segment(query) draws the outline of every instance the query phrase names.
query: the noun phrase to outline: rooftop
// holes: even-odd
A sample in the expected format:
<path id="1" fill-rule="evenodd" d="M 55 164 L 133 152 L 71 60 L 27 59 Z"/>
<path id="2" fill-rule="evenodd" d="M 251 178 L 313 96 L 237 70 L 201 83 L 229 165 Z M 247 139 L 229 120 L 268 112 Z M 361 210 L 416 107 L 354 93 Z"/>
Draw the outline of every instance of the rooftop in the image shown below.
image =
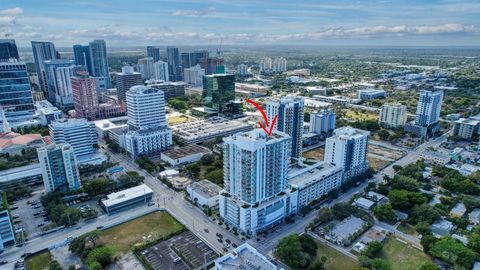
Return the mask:
<path id="1" fill-rule="evenodd" d="M 470 125 L 475 126 L 479 125 L 480 122 L 476 120 L 473 119 L 461 118 L 459 120 L 455 121 L 455 123 L 462 124 Z"/>
<path id="2" fill-rule="evenodd" d="M 25 146 L 33 143 L 37 143 L 41 144 L 44 143 L 43 138 L 40 134 L 29 134 L 21 135 L 17 133 L 13 132 L 7 132 L 9 133 L 4 133 L 0 134 L 0 150 L 2 150 L 10 146 L 15 145 L 21 145 Z"/>
<path id="3" fill-rule="evenodd" d="M 201 195 L 205 198 L 210 198 L 219 195 L 220 190 L 221 192 L 221 187 L 220 187 L 214 183 L 208 180 L 203 180 L 196 182 L 194 182 L 188 187 Z"/>
<path id="4" fill-rule="evenodd" d="M 224 270 L 236 270 L 240 269 L 245 270 L 275 270 L 278 268 L 269 261 L 266 257 L 261 254 L 254 248 L 247 243 L 244 243 L 232 251 L 219 258 L 215 262 L 216 266 Z"/>
<path id="5" fill-rule="evenodd" d="M 307 185 L 311 182 L 323 177 L 331 175 L 335 171 L 341 171 L 341 168 L 333 165 L 329 163 L 322 162 L 318 162 L 314 164 L 307 166 L 298 166 L 292 167 L 289 171 L 288 176 L 288 180 L 290 184 L 294 187 L 299 187 Z"/>
<path id="6" fill-rule="evenodd" d="M 18 167 L 0 171 L 0 182 L 7 182 L 15 180 L 34 176 L 43 174 L 41 169 L 40 164 L 36 163 L 37 164 L 34 164 Z"/>
<path id="7" fill-rule="evenodd" d="M 153 193 L 152 189 L 150 189 L 147 185 L 143 184 L 138 186 L 137 186 L 107 195 L 107 199 L 102 200 L 103 205 L 107 206 L 106 207 L 121 203 L 136 197 L 144 196 L 146 194 Z"/>
<path id="8" fill-rule="evenodd" d="M 120 117 L 105 119 L 94 121 L 96 128 L 103 130 L 109 130 L 115 128 L 127 126 L 127 121 L 128 117 L 127 116 L 124 116 Z"/>
<path id="9" fill-rule="evenodd" d="M 172 159 L 178 159 L 192 155 L 199 153 L 203 153 L 206 154 L 211 152 L 208 148 L 194 144 L 192 144 L 182 147 L 173 148 L 162 152 L 162 154 L 167 156 Z"/>

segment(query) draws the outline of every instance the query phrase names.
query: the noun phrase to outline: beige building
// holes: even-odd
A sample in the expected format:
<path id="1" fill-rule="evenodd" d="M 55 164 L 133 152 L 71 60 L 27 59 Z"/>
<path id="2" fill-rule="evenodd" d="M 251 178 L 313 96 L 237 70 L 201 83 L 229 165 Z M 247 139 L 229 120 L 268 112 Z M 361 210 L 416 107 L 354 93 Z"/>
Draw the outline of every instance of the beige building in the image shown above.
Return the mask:
<path id="1" fill-rule="evenodd" d="M 406 107 L 405 105 L 400 104 L 396 103 L 398 104 L 384 104 L 381 108 L 379 119 L 379 124 L 385 127 L 390 128 L 398 128 L 404 126 L 407 120 Z"/>

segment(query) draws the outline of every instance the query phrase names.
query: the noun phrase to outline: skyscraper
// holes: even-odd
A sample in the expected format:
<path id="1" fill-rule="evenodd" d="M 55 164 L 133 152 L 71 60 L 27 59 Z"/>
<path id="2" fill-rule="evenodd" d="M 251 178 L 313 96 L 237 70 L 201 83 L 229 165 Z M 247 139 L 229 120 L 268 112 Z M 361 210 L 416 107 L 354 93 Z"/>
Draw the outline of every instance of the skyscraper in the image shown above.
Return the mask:
<path id="1" fill-rule="evenodd" d="M 108 64 L 107 55 L 106 42 L 103 40 L 95 40 L 89 43 L 92 67 L 92 71 L 91 75 L 95 77 L 99 77 L 104 78 L 105 82 L 105 88 L 111 88 L 111 84 L 109 72 L 109 68 Z"/>
<path id="2" fill-rule="evenodd" d="M 139 85 L 143 85 L 142 75 L 139 73 L 134 71 L 133 67 L 129 66 L 126 66 L 122 67 L 122 72 L 116 74 L 116 80 L 117 96 L 119 101 L 125 101 L 126 99 L 126 92 L 133 86 Z"/>
<path id="3" fill-rule="evenodd" d="M 276 58 L 273 62 L 273 64 L 272 71 L 276 73 L 281 73 L 287 71 L 287 61 L 285 58 L 281 57 L 280 58 Z"/>
<path id="4" fill-rule="evenodd" d="M 163 90 L 141 85 L 132 87 L 126 94 L 127 104 L 127 112 L 128 118 L 127 123 L 130 129 L 125 136 L 125 146 L 131 157 L 135 158 L 141 155 L 157 154 L 166 149 L 172 145 L 172 132 L 167 123 L 165 115 L 165 102 Z"/>
<path id="5" fill-rule="evenodd" d="M 97 142 L 97 135 L 94 122 L 90 122 L 85 119 L 62 119 L 57 121 L 52 121 L 49 125 L 49 129 L 50 135 L 53 140 L 56 144 L 64 143 L 68 143 L 72 148 L 75 154 L 75 157 L 78 159 L 83 156 L 93 154 L 97 152 L 96 148 L 94 146 Z"/>
<path id="6" fill-rule="evenodd" d="M 61 67 L 57 67 L 55 71 L 55 80 L 56 78 L 55 87 L 55 104 L 59 107 L 63 109 L 69 109 L 74 107 L 73 96 L 73 92 L 72 87 L 71 78 L 75 73 L 77 71 L 86 71 L 86 67 L 84 66 L 70 65 L 72 66 Z"/>
<path id="7" fill-rule="evenodd" d="M 440 113 L 443 99 L 443 91 L 431 91 L 421 90 L 420 93 L 419 100 L 417 106 L 415 122 L 416 125 L 423 126 L 425 127 L 430 126 L 439 122 Z"/>
<path id="8" fill-rule="evenodd" d="M 326 109 L 320 112 L 314 112 L 310 113 L 310 127 L 309 132 L 319 134 L 332 132 L 335 128 L 336 122 L 336 113 L 329 109 Z"/>
<path id="9" fill-rule="evenodd" d="M 334 135 L 326 139 L 324 162 L 332 163 L 343 168 L 343 177 L 344 181 L 365 173 L 368 169 L 367 153 L 369 132 L 347 126 L 336 129 Z"/>
<path id="10" fill-rule="evenodd" d="M 169 70 L 167 62 L 161 61 L 159 61 L 154 63 L 154 79 L 157 80 L 169 81 L 170 79 L 169 74 Z"/>
<path id="11" fill-rule="evenodd" d="M 404 128 L 406 132 L 410 132 L 423 137 L 436 134 L 440 130 L 440 126 L 439 121 L 442 103 L 443 101 L 443 91 L 439 90 L 437 91 L 433 91 L 421 90 L 417 106 L 416 114 L 414 123 L 410 123 L 406 124 Z"/>
<path id="12" fill-rule="evenodd" d="M 10 123 L 30 119 L 35 115 L 31 88 L 26 65 L 21 62 L 0 62 L 0 86 L 0 103 L 7 119 Z"/>
<path id="13" fill-rule="evenodd" d="M 205 70 L 200 67 L 200 65 L 197 65 L 192 67 L 184 69 L 184 81 L 189 84 L 195 87 L 199 87 L 202 86 L 203 82 L 203 77 L 205 74 Z"/>
<path id="14" fill-rule="evenodd" d="M 205 63 L 209 55 L 208 51 L 206 50 L 197 50 L 190 53 L 190 62 L 191 66 L 199 65 L 203 68 L 205 69 Z"/>
<path id="15" fill-rule="evenodd" d="M 278 115 L 274 130 L 282 131 L 291 136 L 292 140 L 291 157 L 298 158 L 302 156 L 302 139 L 303 131 L 304 109 L 304 99 L 300 97 L 283 97 L 279 99 L 270 99 L 266 101 L 267 109 L 267 116 L 270 124 L 276 115 Z"/>
<path id="16" fill-rule="evenodd" d="M 407 120 L 407 117 L 406 106 L 398 103 L 396 104 L 386 104 L 382 105 L 379 118 L 379 124 L 388 128 L 398 128 L 404 126 Z"/>
<path id="17" fill-rule="evenodd" d="M 176 47 L 167 47 L 167 54 L 168 70 L 170 81 L 182 81 L 182 69 L 180 56 L 179 49 Z"/>
<path id="18" fill-rule="evenodd" d="M 73 149 L 69 144 L 60 143 L 62 144 L 52 144 L 37 148 L 37 152 L 42 174 L 44 185 L 46 192 L 61 191 L 65 192 L 79 189 L 81 187 L 79 174 L 77 166 L 77 163 Z"/>
<path id="19" fill-rule="evenodd" d="M 192 65 L 191 56 L 193 55 L 189 52 L 182 52 L 181 55 L 181 63 L 182 69 L 190 68 Z"/>
<path id="20" fill-rule="evenodd" d="M 160 49 L 159 47 L 151 46 L 147 46 L 147 57 L 149 57 L 153 58 L 153 61 L 156 62 L 160 61 Z"/>
<path id="21" fill-rule="evenodd" d="M 44 61 L 53 59 L 57 59 L 57 53 L 55 49 L 55 45 L 51 42 L 46 42 L 32 41 L 31 43 L 37 76 L 39 81 L 41 90 L 43 91 L 46 96 L 48 96 L 47 91 L 47 85 L 44 72 Z"/>
<path id="22" fill-rule="evenodd" d="M 203 76 L 203 93 L 202 91 L 204 107 L 208 110 L 214 111 L 220 113 L 222 113 L 226 111 L 227 104 L 233 102 L 235 99 L 235 75 L 231 74 L 215 74 Z"/>
<path id="23" fill-rule="evenodd" d="M 89 76 L 88 72 L 84 71 L 76 71 L 74 75 L 71 79 L 72 88 L 75 113 L 77 118 L 85 118 L 89 120 L 95 120 L 97 113 L 97 109 L 99 105 L 96 87 L 96 79 Z"/>
<path id="24" fill-rule="evenodd" d="M 7 61 L 10 59 L 14 59 L 19 60 L 19 55 L 15 40 L 11 39 L 0 39 L 0 62 Z"/>
<path id="25" fill-rule="evenodd" d="M 146 57 L 138 60 L 138 69 L 141 74 L 142 79 L 147 79 L 145 80 L 152 79 L 154 76 L 154 59 L 151 57 Z"/>
<path id="26" fill-rule="evenodd" d="M 74 45 L 73 48 L 74 58 L 76 65 L 78 65 L 85 66 L 90 74 L 93 74 L 93 69 L 91 56 L 90 52 L 90 48 L 87 44 L 87 46 L 81 45 Z"/>
<path id="27" fill-rule="evenodd" d="M 219 203 L 220 215 L 225 222 L 249 234 L 255 234 L 283 221 L 293 207 L 289 203 L 295 203 L 296 200 L 289 200 L 284 193 L 287 187 L 287 174 L 289 163 L 291 140 L 290 136 L 282 132 L 274 131 L 273 136 L 267 136 L 263 130 L 258 129 L 253 131 L 237 134 L 224 139 L 224 189 L 221 193 Z"/>
<path id="28" fill-rule="evenodd" d="M 74 66 L 74 61 L 65 59 L 53 59 L 44 61 L 45 76 L 46 84 L 46 99 L 53 104 L 57 103 L 56 98 L 58 89 L 57 88 L 57 69 L 61 67 L 65 67 Z"/>
<path id="29" fill-rule="evenodd" d="M 216 74 L 224 74 L 225 72 L 225 66 L 224 59 L 220 57 L 208 57 L 206 63 L 205 71 L 207 75 Z"/>

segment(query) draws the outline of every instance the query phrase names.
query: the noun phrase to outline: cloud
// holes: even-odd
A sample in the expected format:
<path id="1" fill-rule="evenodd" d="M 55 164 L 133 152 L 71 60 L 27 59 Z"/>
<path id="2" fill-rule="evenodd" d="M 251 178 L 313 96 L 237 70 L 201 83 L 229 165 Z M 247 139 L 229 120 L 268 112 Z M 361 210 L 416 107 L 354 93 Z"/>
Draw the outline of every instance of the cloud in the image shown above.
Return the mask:
<path id="1" fill-rule="evenodd" d="M 15 8 L 6 9 L 2 10 L 0 10 L 0 14 L 3 15 L 17 16 L 23 14 L 23 9 L 19 7 L 15 7 Z"/>
<path id="2" fill-rule="evenodd" d="M 217 10 L 213 7 L 208 7 L 208 8 L 200 10 L 177 10 L 170 14 L 173 16 L 180 17 L 197 17 L 204 16 L 215 13 L 216 11 Z"/>
<path id="3" fill-rule="evenodd" d="M 0 26 L 7 26 L 12 25 L 16 23 L 16 18 L 11 16 L 0 16 Z"/>

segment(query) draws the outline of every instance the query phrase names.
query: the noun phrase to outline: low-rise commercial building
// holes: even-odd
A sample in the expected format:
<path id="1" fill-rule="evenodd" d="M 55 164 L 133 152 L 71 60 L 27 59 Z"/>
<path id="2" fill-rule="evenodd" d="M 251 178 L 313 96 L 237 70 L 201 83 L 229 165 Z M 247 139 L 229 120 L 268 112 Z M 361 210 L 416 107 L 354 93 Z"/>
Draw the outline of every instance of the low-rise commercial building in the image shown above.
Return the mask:
<path id="1" fill-rule="evenodd" d="M 254 248 L 247 243 L 244 243 L 236 248 L 236 249 L 215 260 L 215 270 L 236 270 L 240 269 L 277 270 L 277 267 L 266 257 L 260 253 Z"/>
<path id="2" fill-rule="evenodd" d="M 42 177 L 42 170 L 40 164 L 36 163 L 38 164 L 33 164 L 0 171 L 0 189 L 5 189 L 14 188 L 23 185 L 33 186 L 34 185 L 40 184 L 43 182 Z"/>
<path id="3" fill-rule="evenodd" d="M 358 99 L 365 100 L 382 99 L 386 97 L 386 93 L 384 90 L 372 89 L 362 89 L 357 91 Z"/>
<path id="4" fill-rule="evenodd" d="M 197 182 L 194 182 L 188 186 L 186 190 L 189 195 L 191 200 L 202 206 L 207 206 L 211 208 L 217 208 L 219 203 L 219 198 L 220 198 L 219 194 L 222 188 L 212 182 L 208 180 L 202 180 Z"/>
<path id="5" fill-rule="evenodd" d="M 191 163 L 199 161 L 203 155 L 211 153 L 211 152 L 208 148 L 200 146 L 195 144 L 191 144 L 183 147 L 172 148 L 161 153 L 161 159 L 166 162 L 167 162 L 173 166 L 177 166 L 178 165 Z"/>
<path id="6" fill-rule="evenodd" d="M 101 200 L 101 207 L 109 214 L 115 213 L 143 204 L 145 204 L 151 201 L 153 197 L 153 190 L 143 183 L 142 185 L 137 186 L 117 192 L 109 194 L 106 199 Z"/>

